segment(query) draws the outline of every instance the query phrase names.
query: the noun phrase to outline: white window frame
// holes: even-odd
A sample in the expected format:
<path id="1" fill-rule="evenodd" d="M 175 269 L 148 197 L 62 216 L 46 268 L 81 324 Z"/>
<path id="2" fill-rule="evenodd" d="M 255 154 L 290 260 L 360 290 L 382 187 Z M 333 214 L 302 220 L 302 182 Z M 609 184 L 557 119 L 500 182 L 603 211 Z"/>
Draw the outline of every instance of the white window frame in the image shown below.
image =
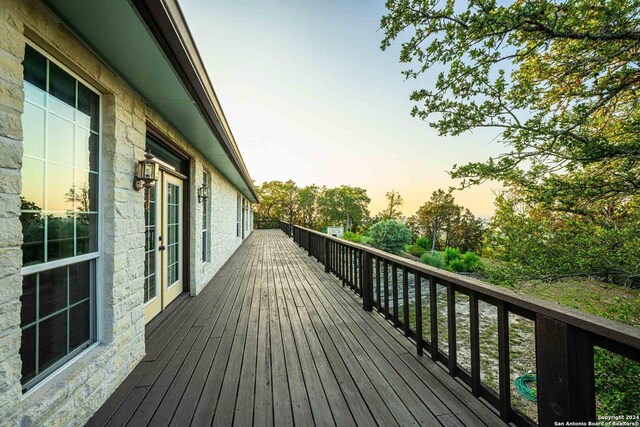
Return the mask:
<path id="1" fill-rule="evenodd" d="M 241 237 L 241 231 L 240 227 L 241 219 L 241 196 L 238 192 L 237 195 L 237 208 L 236 229 L 236 237 Z"/>
<path id="2" fill-rule="evenodd" d="M 211 254 L 211 200 L 210 202 L 211 194 L 211 172 L 203 168 L 203 184 L 208 186 L 209 197 L 203 201 L 203 223 L 207 227 L 202 229 L 202 246 L 203 244 L 202 262 L 206 263 L 211 262 L 212 255 Z"/>
<path id="3" fill-rule="evenodd" d="M 90 312 L 94 311 L 90 316 L 90 334 L 94 342 L 80 351 L 73 351 L 63 357 L 26 384 L 37 379 L 23 394 L 23 398 L 31 394 L 71 365 L 82 356 L 97 347 L 104 337 L 104 319 L 101 314 L 104 310 L 101 288 L 102 280 L 103 208 L 102 204 L 103 196 L 103 159 L 102 153 L 103 131 L 103 95 L 95 86 L 78 75 L 30 39 L 25 38 L 25 44 L 32 48 L 85 86 L 98 95 L 98 118 L 99 122 L 98 131 L 98 191 L 97 224 L 97 251 L 87 254 L 21 267 L 21 276 L 25 276 L 94 259 L 94 275 L 90 279 L 94 282 L 90 288 Z M 44 173 L 44 185 L 46 190 L 47 173 Z M 23 104 L 30 101 L 23 100 Z M 74 228 L 74 241 L 75 239 L 75 226 Z"/>

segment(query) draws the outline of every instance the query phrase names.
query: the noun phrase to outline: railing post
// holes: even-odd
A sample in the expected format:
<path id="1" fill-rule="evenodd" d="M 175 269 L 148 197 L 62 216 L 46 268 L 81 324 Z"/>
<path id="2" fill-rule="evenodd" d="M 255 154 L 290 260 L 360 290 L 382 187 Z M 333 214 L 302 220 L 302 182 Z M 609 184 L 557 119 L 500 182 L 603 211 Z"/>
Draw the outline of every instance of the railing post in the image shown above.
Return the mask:
<path id="1" fill-rule="evenodd" d="M 328 237 L 324 237 L 324 246 L 323 244 L 324 249 L 323 260 L 326 274 L 330 272 L 330 256 L 329 247 L 330 241 Z"/>
<path id="2" fill-rule="evenodd" d="M 366 311 L 371 311 L 373 306 L 372 295 L 372 256 L 367 250 L 361 251 L 362 257 L 361 256 L 362 267 L 361 286 L 361 290 L 363 301 L 363 309 Z"/>
<path id="3" fill-rule="evenodd" d="M 543 315 L 538 313 L 536 317 L 536 341 L 539 425 L 552 425 L 556 422 L 565 422 L 572 421 L 576 422 L 596 421 L 595 406 L 595 395 L 593 355 L 593 344 L 591 338 L 587 333 L 558 320 Z"/>

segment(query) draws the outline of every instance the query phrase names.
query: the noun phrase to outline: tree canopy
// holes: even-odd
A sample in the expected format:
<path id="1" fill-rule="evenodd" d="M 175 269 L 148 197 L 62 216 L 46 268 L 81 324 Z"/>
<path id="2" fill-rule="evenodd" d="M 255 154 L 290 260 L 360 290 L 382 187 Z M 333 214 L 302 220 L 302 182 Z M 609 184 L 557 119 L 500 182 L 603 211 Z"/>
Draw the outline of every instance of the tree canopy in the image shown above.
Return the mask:
<path id="1" fill-rule="evenodd" d="M 384 37 L 381 47 L 385 50 L 398 39 L 402 39 L 400 61 L 409 65 L 404 74 L 409 79 L 416 79 L 426 73 L 435 84 L 413 92 L 410 98 L 416 102 L 411 114 L 427 121 L 443 135 L 458 135 L 475 128 L 496 128 L 507 149 L 500 157 L 453 167 L 453 178 L 461 178 L 464 187 L 488 180 L 498 180 L 522 189 L 527 198 L 554 210 L 591 215 L 590 201 L 596 199 L 620 201 L 637 194 L 640 187 L 640 111 L 637 94 L 640 89 L 640 0 L 539 0 L 517 1 L 506 5 L 496 0 L 387 0 L 388 13 L 381 20 Z"/>
<path id="2" fill-rule="evenodd" d="M 255 207 L 256 219 L 281 219 L 314 228 L 330 225 L 341 225 L 353 229 L 368 219 L 370 199 L 365 189 L 343 185 L 335 188 L 319 187 L 315 184 L 300 188 L 290 179 L 286 182 L 278 181 L 268 181 L 256 188 L 260 198 L 260 203 Z"/>

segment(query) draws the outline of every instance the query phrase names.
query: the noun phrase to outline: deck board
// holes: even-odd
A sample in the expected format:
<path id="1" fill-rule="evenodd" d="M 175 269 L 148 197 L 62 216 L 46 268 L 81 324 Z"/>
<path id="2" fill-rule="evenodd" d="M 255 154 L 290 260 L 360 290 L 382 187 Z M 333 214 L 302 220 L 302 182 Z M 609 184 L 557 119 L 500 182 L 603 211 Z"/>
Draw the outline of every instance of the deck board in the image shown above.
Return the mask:
<path id="1" fill-rule="evenodd" d="M 362 311 L 360 299 L 278 230 L 260 230 L 252 233 L 197 297 L 182 299 L 164 316 L 147 329 L 147 355 L 87 424 L 91 426 L 113 425 L 194 426 L 208 425 L 267 426 L 307 425 L 340 426 L 362 425 L 491 426 L 504 425 L 494 411 L 472 396 L 466 388 L 428 358 L 415 355 L 413 344 L 379 314 Z"/>

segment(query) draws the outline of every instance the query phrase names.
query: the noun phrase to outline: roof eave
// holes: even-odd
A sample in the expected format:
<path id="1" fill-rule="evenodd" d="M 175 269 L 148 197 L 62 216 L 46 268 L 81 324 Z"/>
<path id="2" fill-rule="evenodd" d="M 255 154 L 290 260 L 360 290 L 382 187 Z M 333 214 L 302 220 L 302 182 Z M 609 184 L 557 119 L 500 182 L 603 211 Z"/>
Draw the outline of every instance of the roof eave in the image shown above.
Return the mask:
<path id="1" fill-rule="evenodd" d="M 130 0 L 134 8 L 147 26 L 173 68 L 180 79 L 216 137 L 221 143 L 222 147 L 254 197 L 254 202 L 259 202 L 258 196 L 252 181 L 211 83 L 177 1 L 173 0 Z"/>

